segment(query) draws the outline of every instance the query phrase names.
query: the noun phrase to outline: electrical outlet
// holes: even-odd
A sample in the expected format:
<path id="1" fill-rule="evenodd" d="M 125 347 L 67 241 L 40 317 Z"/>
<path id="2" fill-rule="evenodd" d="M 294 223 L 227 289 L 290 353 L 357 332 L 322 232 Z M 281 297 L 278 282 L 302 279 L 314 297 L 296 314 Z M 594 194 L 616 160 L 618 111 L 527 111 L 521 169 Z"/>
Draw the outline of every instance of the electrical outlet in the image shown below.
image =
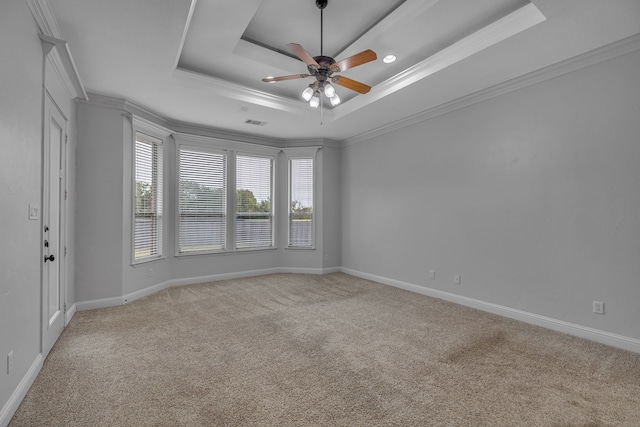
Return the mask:
<path id="1" fill-rule="evenodd" d="M 435 272 L 434 270 L 430 270 L 429 273 L 430 280 L 431 279 L 435 279 Z"/>
<path id="2" fill-rule="evenodd" d="M 460 283 L 461 285 L 461 279 L 460 275 L 454 275 L 454 283 L 459 285 Z"/>
<path id="3" fill-rule="evenodd" d="M 12 351 L 8 353 L 7 358 L 7 374 L 10 374 L 13 369 L 13 355 L 14 355 L 13 351 Z"/>
<path id="4" fill-rule="evenodd" d="M 593 312 L 599 314 L 604 314 L 604 302 L 598 301 L 593 301 Z"/>

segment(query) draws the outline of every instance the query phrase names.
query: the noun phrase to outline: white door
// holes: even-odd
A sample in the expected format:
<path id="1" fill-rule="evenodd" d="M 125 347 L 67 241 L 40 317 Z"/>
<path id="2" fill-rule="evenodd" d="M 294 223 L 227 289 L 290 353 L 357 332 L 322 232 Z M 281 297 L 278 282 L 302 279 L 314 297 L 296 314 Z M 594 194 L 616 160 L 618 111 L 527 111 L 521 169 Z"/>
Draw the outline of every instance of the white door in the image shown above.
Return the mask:
<path id="1" fill-rule="evenodd" d="M 65 321 L 64 304 L 64 284 L 62 278 L 64 262 L 64 247 L 61 237 L 64 226 L 63 215 L 66 164 L 65 160 L 66 154 L 65 146 L 67 125 L 66 121 L 54 103 L 49 97 L 45 95 L 44 146 L 43 154 L 44 158 L 43 209 L 43 258 L 42 287 L 43 297 L 42 302 L 43 320 L 42 353 L 45 357 L 49 352 L 64 328 Z"/>

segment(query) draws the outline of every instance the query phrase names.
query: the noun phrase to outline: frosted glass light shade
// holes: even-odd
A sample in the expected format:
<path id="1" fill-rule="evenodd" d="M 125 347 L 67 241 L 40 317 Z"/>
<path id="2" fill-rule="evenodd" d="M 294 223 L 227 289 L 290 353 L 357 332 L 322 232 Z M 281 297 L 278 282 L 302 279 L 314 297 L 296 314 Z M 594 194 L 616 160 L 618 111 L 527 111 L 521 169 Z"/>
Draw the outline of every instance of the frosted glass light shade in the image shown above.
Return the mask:
<path id="1" fill-rule="evenodd" d="M 309 101 L 312 99 L 314 92 L 314 91 L 311 87 L 307 87 L 302 93 L 302 97 L 305 101 Z"/>
<path id="2" fill-rule="evenodd" d="M 324 91 L 325 95 L 329 98 L 332 98 L 334 95 L 336 93 L 334 88 L 328 83 L 326 83 L 324 87 Z"/>
<path id="3" fill-rule="evenodd" d="M 336 105 L 340 104 L 341 101 L 337 93 L 334 92 L 334 95 L 328 99 L 330 100 L 332 106 L 336 106 Z"/>
<path id="4" fill-rule="evenodd" d="M 315 95 L 310 99 L 309 103 L 310 107 L 315 108 L 316 108 L 319 106 L 320 100 L 319 96 Z"/>

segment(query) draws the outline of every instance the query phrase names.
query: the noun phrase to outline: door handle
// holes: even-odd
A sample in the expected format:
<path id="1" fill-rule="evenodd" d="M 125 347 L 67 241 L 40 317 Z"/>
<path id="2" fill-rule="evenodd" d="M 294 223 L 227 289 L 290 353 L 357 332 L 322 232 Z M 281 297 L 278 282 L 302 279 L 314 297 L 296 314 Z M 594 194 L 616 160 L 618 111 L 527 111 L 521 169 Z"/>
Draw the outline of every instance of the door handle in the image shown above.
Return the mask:
<path id="1" fill-rule="evenodd" d="M 54 261 L 55 260 L 55 256 L 54 255 L 50 255 L 47 257 L 46 255 L 44 258 L 44 262 L 50 261 Z"/>

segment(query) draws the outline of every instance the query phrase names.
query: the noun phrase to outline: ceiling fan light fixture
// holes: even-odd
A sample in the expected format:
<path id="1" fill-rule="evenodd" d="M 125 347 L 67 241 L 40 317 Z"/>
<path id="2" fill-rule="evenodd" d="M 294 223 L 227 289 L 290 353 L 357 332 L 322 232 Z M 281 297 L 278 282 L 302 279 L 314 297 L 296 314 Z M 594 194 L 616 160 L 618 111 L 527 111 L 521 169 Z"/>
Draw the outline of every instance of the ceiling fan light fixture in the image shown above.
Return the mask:
<path id="1" fill-rule="evenodd" d="M 323 9 L 327 6 L 328 0 L 315 0 L 317 6 L 320 11 L 320 56 L 311 56 L 300 44 L 288 42 L 287 46 L 307 67 L 309 73 L 272 77 L 270 76 L 262 79 L 263 82 L 272 82 L 302 78 L 315 77 L 316 81 L 303 90 L 301 97 L 308 102 L 311 108 L 316 108 L 321 105 L 322 92 L 330 101 L 332 106 L 338 105 L 341 101 L 335 89 L 328 81 L 362 94 L 368 93 L 372 88 L 365 84 L 349 78 L 333 74 L 342 72 L 377 59 L 376 53 L 371 48 L 336 62 L 334 58 L 323 55 Z"/>
<path id="2" fill-rule="evenodd" d="M 329 98 L 332 98 L 336 92 L 334 87 L 331 84 L 327 83 L 324 86 L 324 91 L 325 95 Z"/>
<path id="3" fill-rule="evenodd" d="M 313 95 L 313 97 L 311 97 L 309 103 L 310 107 L 315 108 L 317 108 L 318 107 L 320 103 L 320 99 L 319 95 L 320 95 L 318 91 L 315 91 Z"/>
<path id="4" fill-rule="evenodd" d="M 312 87 L 310 86 L 303 91 L 301 96 L 305 101 L 309 102 L 312 98 L 314 94 L 314 91 Z"/>

